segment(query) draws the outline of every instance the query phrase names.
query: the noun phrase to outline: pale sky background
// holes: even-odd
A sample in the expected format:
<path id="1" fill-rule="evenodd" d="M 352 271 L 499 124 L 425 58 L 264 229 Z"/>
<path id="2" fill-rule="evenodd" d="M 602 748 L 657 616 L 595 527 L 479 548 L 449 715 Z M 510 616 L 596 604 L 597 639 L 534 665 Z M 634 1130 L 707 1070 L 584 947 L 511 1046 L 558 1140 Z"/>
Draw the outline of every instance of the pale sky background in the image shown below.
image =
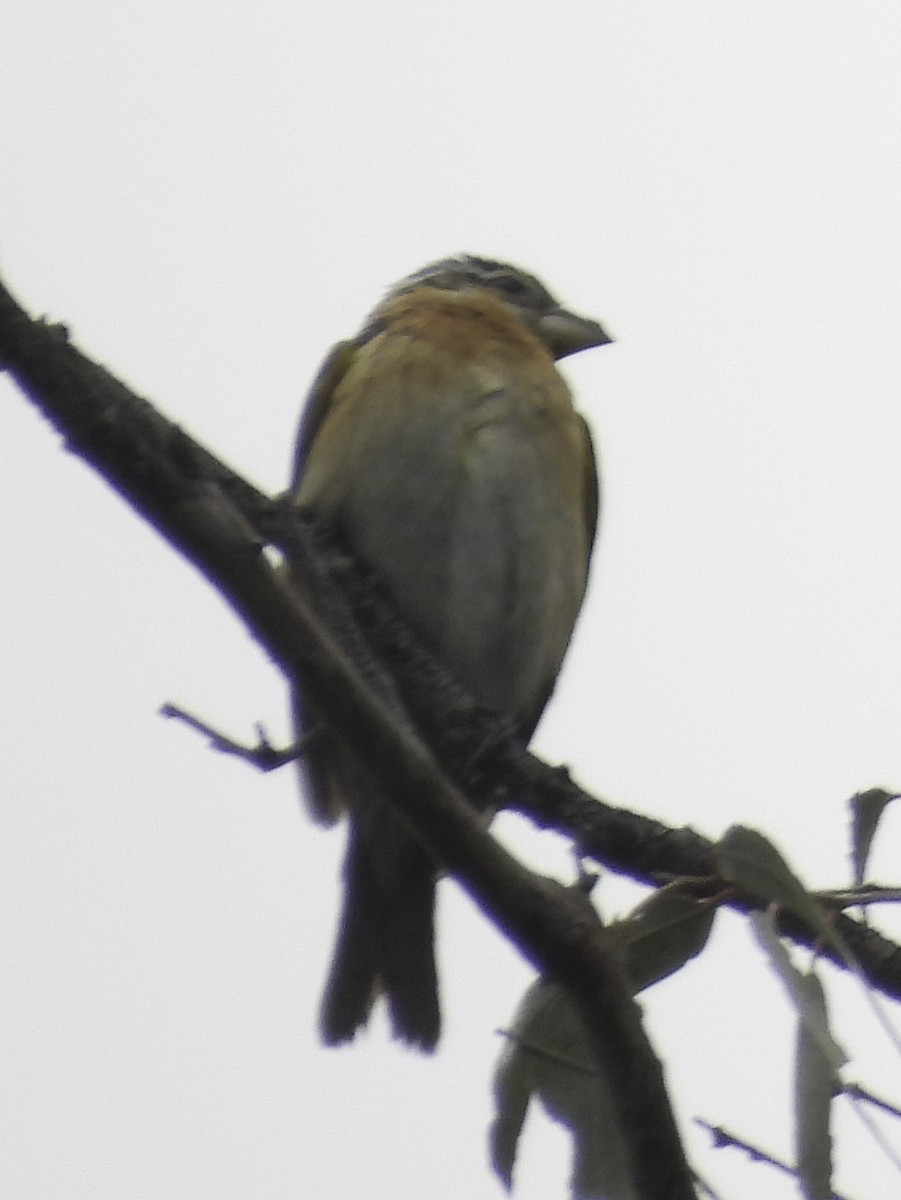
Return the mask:
<path id="1" fill-rule="evenodd" d="M 298 404 L 328 345 L 352 331 L 392 280 L 457 249 L 508 259 L 537 272 L 566 303 L 603 320 L 618 343 L 565 364 L 602 453 L 606 503 L 593 583 L 576 642 L 534 747 L 610 800 L 716 837 L 737 821 L 766 830 L 814 887 L 847 881 L 846 797 L 873 784 L 901 789 L 901 340 L 901 11 L 895 3 L 580 2 L 336 3 L 12 3 L 0 35 L 0 271 L 30 308 L 69 323 L 74 339 L 266 490 L 285 486 Z M 440 889 L 440 951 L 447 1033 L 434 1060 L 390 1044 L 381 1018 L 350 1050 L 321 1050 L 314 1024 L 336 916 L 342 836 L 312 827 L 299 813 L 291 772 L 262 778 L 155 714 L 171 698 L 240 736 L 261 719 L 276 739 L 288 736 L 284 683 L 208 586 L 70 455 L 8 382 L 0 381 L 0 545 L 7 568 L 0 606 L 4 799 L 0 815 L 0 1127 L 0 1195 L 11 1200 L 499 1199 L 484 1150 L 492 1066 L 530 971 L 449 882 Z M 694 1132 L 697 1114 L 790 1158 L 792 1019 L 779 987 L 739 919 L 723 913 L 705 957 L 642 998 L 694 1162 L 729 1200 L 793 1197 L 795 1189 Z M 899 1065 L 848 981 L 827 973 L 839 1038 L 855 1056 L 848 1075 L 899 1101 Z M 900 1179 L 850 1115 L 839 1116 L 837 1186 L 856 1200 L 897 1197 Z M 565 1196 L 568 1138 L 538 1113 L 530 1119 L 516 1185 L 520 1200 Z M 501 820 L 497 828 L 546 870 L 571 877 L 565 846 Z M 901 812 L 890 812 L 871 874 L 896 881 Z M 634 902 L 636 891 L 604 881 L 597 894 L 608 916 Z"/>

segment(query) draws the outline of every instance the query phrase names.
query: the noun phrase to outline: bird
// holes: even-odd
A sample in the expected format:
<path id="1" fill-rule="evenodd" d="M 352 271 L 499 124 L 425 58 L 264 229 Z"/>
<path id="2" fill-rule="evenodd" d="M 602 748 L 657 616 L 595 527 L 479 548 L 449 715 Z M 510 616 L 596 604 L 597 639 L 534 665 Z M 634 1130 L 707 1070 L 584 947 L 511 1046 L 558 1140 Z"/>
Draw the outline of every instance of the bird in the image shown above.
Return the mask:
<path id="1" fill-rule="evenodd" d="M 528 742 L 551 694 L 585 594 L 599 511 L 598 475 L 591 437 L 556 361 L 612 340 L 598 322 L 564 309 L 535 276 L 508 264 L 463 253 L 431 263 L 391 288 L 354 337 L 333 347 L 312 386 L 300 420 L 290 496 L 294 505 L 313 512 L 382 580 L 405 623 L 476 701 L 512 719 L 519 737 Z M 327 727 L 300 759 L 302 793 L 313 818 L 326 825 L 349 816 L 343 899 L 336 946 L 320 1009 L 320 1033 L 327 1046 L 349 1042 L 367 1022 L 376 999 L 384 994 L 394 1037 L 423 1052 L 433 1051 L 439 1039 L 441 1020 L 434 946 L 434 913 L 438 865 L 392 809 L 389 796 L 348 747 L 329 737 Z M 315 719 L 298 680 L 292 696 L 298 733 Z"/>

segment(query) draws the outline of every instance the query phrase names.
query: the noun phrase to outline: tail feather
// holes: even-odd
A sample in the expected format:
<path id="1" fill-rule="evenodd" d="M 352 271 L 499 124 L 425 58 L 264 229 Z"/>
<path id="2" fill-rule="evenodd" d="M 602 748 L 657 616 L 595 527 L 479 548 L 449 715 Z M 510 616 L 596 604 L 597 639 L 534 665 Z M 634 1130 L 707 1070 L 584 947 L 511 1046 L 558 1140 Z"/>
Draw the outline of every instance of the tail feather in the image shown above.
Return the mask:
<path id="1" fill-rule="evenodd" d="M 383 943 L 382 976 L 395 1037 L 428 1050 L 434 1049 L 440 1034 L 440 1017 L 434 947 L 434 914 L 436 882 L 433 865 L 423 854 L 420 872 L 407 876 L 395 898 L 396 902 L 386 920 Z"/>
<path id="2" fill-rule="evenodd" d="M 441 1029 L 434 947 L 435 869 L 429 857 L 398 822 L 383 820 L 377 841 L 370 843 L 359 821 L 351 819 L 345 870 L 345 895 L 336 948 L 322 1003 L 321 1028 L 325 1043 L 335 1044 L 352 1039 L 358 1028 L 366 1023 L 378 993 L 385 993 L 394 1036 L 427 1051 L 434 1049 Z M 385 857 L 386 842 L 390 845 L 391 854 Z"/>

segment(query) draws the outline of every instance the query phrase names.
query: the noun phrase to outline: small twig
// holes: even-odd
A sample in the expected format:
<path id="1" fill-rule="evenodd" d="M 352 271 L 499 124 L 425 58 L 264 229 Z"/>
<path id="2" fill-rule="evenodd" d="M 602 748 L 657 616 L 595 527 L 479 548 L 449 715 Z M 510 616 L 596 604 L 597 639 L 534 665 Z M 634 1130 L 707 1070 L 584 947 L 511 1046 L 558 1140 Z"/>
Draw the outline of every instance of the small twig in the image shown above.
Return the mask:
<path id="1" fill-rule="evenodd" d="M 893 1116 L 901 1118 L 901 1108 L 877 1097 L 859 1085 L 852 1083 L 842 1083 L 841 1089 L 844 1094 L 870 1104 Z"/>
<path id="2" fill-rule="evenodd" d="M 716 1192 L 706 1179 L 693 1169 L 692 1173 L 696 1185 L 709 1200 L 724 1200 L 720 1193 Z"/>
<path id="3" fill-rule="evenodd" d="M 874 1120 L 873 1116 L 865 1106 L 865 1100 L 870 1102 L 882 1108 L 886 1111 L 892 1111 L 890 1106 L 883 1102 L 876 1101 L 875 1097 L 871 1097 L 855 1086 L 841 1089 L 847 1095 L 854 1113 L 864 1126 L 873 1140 L 893 1166 L 897 1172 L 901 1172 L 901 1160 L 893 1147 Z"/>
<path id="4" fill-rule="evenodd" d="M 901 903 L 901 887 L 866 884 L 857 887 L 818 891 L 812 894 L 825 905 L 837 908 L 845 908 L 882 903 Z"/>
<path id="5" fill-rule="evenodd" d="M 255 725 L 258 740 L 256 746 L 246 746 L 221 733 L 195 716 L 171 703 L 166 703 L 159 710 L 162 716 L 179 720 L 209 739 L 211 748 L 219 752 L 237 757 L 263 771 L 275 770 L 303 756 L 311 742 L 319 735 L 319 727 L 312 729 L 290 746 L 280 749 L 271 744 L 261 724 Z"/>
<path id="6" fill-rule="evenodd" d="M 795 1168 L 758 1147 L 731 1133 L 721 1126 L 712 1125 L 702 1118 L 695 1117 L 694 1122 L 711 1134 L 715 1148 L 731 1147 L 744 1151 L 753 1161 L 766 1164 L 783 1173 L 797 1179 L 799 1174 Z M 831 1192 L 831 1200 L 849 1200 L 846 1196 L 836 1192 Z"/>

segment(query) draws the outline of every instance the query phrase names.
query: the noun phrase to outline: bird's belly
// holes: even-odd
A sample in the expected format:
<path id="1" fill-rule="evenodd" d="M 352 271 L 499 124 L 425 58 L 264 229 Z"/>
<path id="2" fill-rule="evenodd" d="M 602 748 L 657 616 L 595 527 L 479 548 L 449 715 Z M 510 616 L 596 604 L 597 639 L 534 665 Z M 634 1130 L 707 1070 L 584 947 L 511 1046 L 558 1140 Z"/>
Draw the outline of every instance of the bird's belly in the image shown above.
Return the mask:
<path id="1" fill-rule="evenodd" d="M 561 473 L 559 454 L 548 454 L 547 442 L 521 421 L 493 418 L 489 409 L 477 423 L 436 445 L 434 437 L 407 437 L 393 447 L 391 473 L 385 470 L 386 457 L 360 464 L 351 504 L 344 509 L 342 524 L 353 547 L 379 571 L 395 595 L 402 612 L 449 669 L 479 701 L 531 724 L 557 675 L 584 592 L 588 557 L 578 464 Z"/>

